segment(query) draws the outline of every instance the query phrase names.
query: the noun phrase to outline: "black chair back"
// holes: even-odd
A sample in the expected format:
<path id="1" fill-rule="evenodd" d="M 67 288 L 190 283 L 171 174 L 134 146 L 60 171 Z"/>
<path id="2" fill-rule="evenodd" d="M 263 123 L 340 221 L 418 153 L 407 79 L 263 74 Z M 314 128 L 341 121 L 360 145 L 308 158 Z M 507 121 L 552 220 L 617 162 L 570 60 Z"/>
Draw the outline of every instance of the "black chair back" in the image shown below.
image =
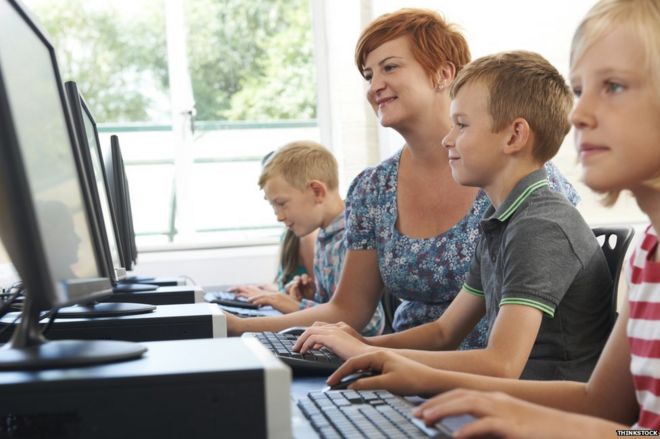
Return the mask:
<path id="1" fill-rule="evenodd" d="M 612 304 L 614 315 L 616 315 L 617 302 L 618 298 L 618 284 L 621 271 L 625 258 L 626 253 L 635 231 L 630 227 L 616 228 L 599 227 L 592 229 L 601 246 L 607 261 L 613 281 L 613 285 Z"/>

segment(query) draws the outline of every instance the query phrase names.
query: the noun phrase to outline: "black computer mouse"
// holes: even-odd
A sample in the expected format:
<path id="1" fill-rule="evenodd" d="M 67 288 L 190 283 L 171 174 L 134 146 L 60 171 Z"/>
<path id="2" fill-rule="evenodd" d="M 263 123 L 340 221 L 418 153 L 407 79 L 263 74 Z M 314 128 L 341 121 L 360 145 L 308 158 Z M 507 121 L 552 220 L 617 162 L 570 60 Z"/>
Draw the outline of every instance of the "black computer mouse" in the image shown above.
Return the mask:
<path id="1" fill-rule="evenodd" d="M 342 390 L 346 389 L 352 383 L 360 379 L 374 376 L 380 373 L 372 370 L 363 370 L 365 371 L 360 371 L 344 376 L 336 385 L 326 387 L 323 391 L 334 390 Z"/>
<path id="2" fill-rule="evenodd" d="M 292 335 L 299 336 L 308 328 L 306 327 L 294 326 L 296 327 L 290 327 L 285 329 L 278 332 L 280 334 Z"/>

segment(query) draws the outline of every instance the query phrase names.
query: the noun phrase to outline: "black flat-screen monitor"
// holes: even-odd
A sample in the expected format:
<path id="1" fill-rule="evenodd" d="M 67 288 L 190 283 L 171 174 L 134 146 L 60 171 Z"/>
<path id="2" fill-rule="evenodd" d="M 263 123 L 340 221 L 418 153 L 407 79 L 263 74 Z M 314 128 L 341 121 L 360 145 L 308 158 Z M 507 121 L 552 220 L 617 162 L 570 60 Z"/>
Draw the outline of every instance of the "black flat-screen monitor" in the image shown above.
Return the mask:
<path id="1" fill-rule="evenodd" d="M 110 188 L 110 192 L 113 196 L 113 202 L 117 209 L 118 214 L 117 218 L 120 225 L 121 233 L 122 253 L 125 253 L 128 260 L 125 266 L 130 271 L 137 262 L 138 252 L 136 242 L 136 234 L 134 228 L 130 193 L 128 179 L 119 141 L 118 136 L 112 134 L 109 147 L 104 150 L 102 156 L 104 160 L 104 164 Z M 124 279 L 125 288 L 128 283 L 137 287 L 141 284 L 150 284 L 159 279 L 149 276 L 131 276 Z M 123 185 L 119 182 L 123 181 Z"/>
<path id="2" fill-rule="evenodd" d="M 156 286 L 148 285 L 137 285 L 133 284 L 125 285 L 119 283 L 126 276 L 126 271 L 122 265 L 119 252 L 118 229 L 108 193 L 108 187 L 103 166 L 95 121 L 86 103 L 75 82 L 70 81 L 65 84 L 65 88 L 74 128 L 77 139 L 75 154 L 83 183 L 83 190 L 87 193 L 94 216 L 94 225 L 98 230 L 98 235 L 102 241 L 99 246 L 104 251 L 101 258 L 105 261 L 103 275 L 111 279 L 114 291 L 127 292 L 156 290 Z M 57 315 L 61 317 L 86 317 L 109 316 L 144 313 L 153 311 L 155 307 L 151 305 L 132 303 L 112 303 L 95 303 L 84 306 L 78 306 L 61 309 Z"/>
<path id="3" fill-rule="evenodd" d="M 75 141 L 53 46 L 36 22 L 22 5 L 14 0 L 0 0 L 0 236 L 24 285 L 26 293 L 21 319 L 10 342 L 0 349 L 0 369 L 38 369 L 123 360 L 140 356 L 147 349 L 135 343 L 112 341 L 46 341 L 39 326 L 42 311 L 73 304 L 90 302 L 111 293 L 110 279 L 102 276 L 104 262 L 98 257 L 102 250 L 95 247 L 100 240 L 94 233 L 91 207 L 83 191 L 82 180 L 74 155 Z"/>
<path id="4" fill-rule="evenodd" d="M 122 251 L 127 259 L 123 261 L 127 270 L 131 270 L 137 261 L 137 248 L 132 216 L 132 212 L 128 182 L 120 146 L 118 136 L 112 135 L 110 139 L 110 149 L 105 151 L 103 155 L 104 164 L 114 204 L 116 208 L 118 222 L 121 235 L 120 239 Z"/>
<path id="5" fill-rule="evenodd" d="M 114 212 L 109 200 L 107 184 L 103 167 L 100 160 L 95 121 L 75 82 L 69 81 L 64 84 L 75 132 L 77 137 L 78 155 L 80 167 L 86 178 L 87 187 L 96 216 L 96 221 L 103 244 L 108 275 L 113 281 L 119 281 L 127 275 L 120 256 L 118 240 L 119 232 L 117 228 Z"/>
<path id="6" fill-rule="evenodd" d="M 116 172 L 123 184 L 118 185 L 118 192 L 119 198 L 123 204 L 124 208 L 124 216 L 126 232 L 127 248 L 133 265 L 137 264 L 137 251 L 136 238 L 133 221 L 133 216 L 128 178 L 119 143 L 118 137 L 115 135 L 111 137 L 111 147 L 113 158 L 113 163 L 115 164 Z"/>

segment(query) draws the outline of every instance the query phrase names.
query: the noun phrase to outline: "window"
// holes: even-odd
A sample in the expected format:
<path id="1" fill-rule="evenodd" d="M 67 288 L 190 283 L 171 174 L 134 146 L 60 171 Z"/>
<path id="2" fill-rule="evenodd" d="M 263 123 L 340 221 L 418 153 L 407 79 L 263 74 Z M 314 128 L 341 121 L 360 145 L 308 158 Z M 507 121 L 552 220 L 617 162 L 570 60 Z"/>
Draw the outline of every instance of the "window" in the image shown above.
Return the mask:
<path id="1" fill-rule="evenodd" d="M 26 0 L 27 4 L 46 28 L 56 48 L 63 79 L 77 82 L 97 121 L 102 144 L 108 144 L 111 133 L 119 136 L 130 185 L 135 227 L 139 246 L 240 244 L 265 240 L 276 242 L 281 230 L 257 185 L 261 159 L 265 154 L 290 141 L 302 139 L 320 140 L 316 114 L 316 89 L 311 20 L 309 0 L 125 0 L 109 2 L 98 0 Z"/>

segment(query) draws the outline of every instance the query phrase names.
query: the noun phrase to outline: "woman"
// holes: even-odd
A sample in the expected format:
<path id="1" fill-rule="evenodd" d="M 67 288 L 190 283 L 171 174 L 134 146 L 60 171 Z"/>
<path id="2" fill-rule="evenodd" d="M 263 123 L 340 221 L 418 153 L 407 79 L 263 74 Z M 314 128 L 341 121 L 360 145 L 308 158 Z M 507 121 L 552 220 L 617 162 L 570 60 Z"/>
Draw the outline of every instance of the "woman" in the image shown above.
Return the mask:
<path id="1" fill-rule="evenodd" d="M 471 59 L 465 38 L 435 12 L 417 9 L 405 9 L 376 18 L 363 32 L 356 47 L 356 65 L 368 83 L 367 98 L 382 125 L 396 130 L 407 142 L 399 152 L 376 167 L 366 169 L 352 182 L 346 202 L 348 252 L 340 283 L 331 301 L 314 309 L 272 318 L 246 319 L 228 318 L 228 330 L 231 335 L 249 331 L 279 330 L 290 326 L 309 325 L 316 321 L 333 322 L 343 321 L 359 330 L 369 321 L 384 290 L 403 300 L 396 312 L 393 328 L 398 331 L 435 321 L 448 306 L 461 288 L 479 237 L 479 221 L 489 204 L 485 194 L 474 188 L 460 186 L 452 178 L 446 151 L 440 142 L 450 130 L 448 88 L 456 73 Z M 547 169 L 553 187 L 563 192 L 575 204 L 578 195 L 551 164 Z M 485 324 L 480 324 L 461 346 L 476 349 L 485 345 Z M 415 338 L 400 334 L 393 347 L 416 348 Z"/>

